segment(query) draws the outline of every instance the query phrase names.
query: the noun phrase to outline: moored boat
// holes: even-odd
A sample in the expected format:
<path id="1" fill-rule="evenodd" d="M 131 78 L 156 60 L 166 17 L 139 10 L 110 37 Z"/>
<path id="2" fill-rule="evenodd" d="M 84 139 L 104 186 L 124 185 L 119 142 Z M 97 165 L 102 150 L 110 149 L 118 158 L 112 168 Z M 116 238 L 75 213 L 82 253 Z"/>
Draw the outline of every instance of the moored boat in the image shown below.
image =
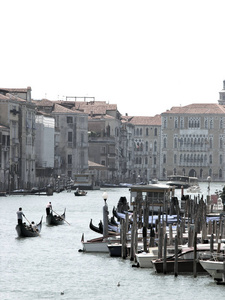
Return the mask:
<path id="1" fill-rule="evenodd" d="M 84 239 L 84 235 L 82 235 L 81 244 L 82 242 L 83 247 L 83 251 L 85 252 L 104 253 L 109 253 L 108 246 L 108 244 L 121 242 L 120 241 L 120 236 L 117 236 L 105 238 L 102 237 L 89 240 L 85 242 Z"/>
<path id="2" fill-rule="evenodd" d="M 90 221 L 89 228 L 95 232 L 100 233 L 98 234 L 103 234 L 103 226 L 102 221 L 100 221 L 99 226 L 95 226 L 92 222 L 92 218 Z"/>
<path id="3" fill-rule="evenodd" d="M 42 217 L 39 223 L 34 226 L 25 224 L 26 223 L 18 224 L 17 224 L 16 228 L 15 228 L 17 232 L 19 238 L 20 237 L 34 237 L 39 236 L 41 231 L 42 225 Z"/>
<path id="4" fill-rule="evenodd" d="M 186 249 L 181 252 L 178 256 L 178 273 L 193 273 L 194 259 L 194 247 L 187 247 Z M 203 260 L 209 259 L 212 255 L 211 251 L 210 250 L 210 244 L 197 244 L 196 259 L 196 269 L 197 273 L 206 273 L 206 271 L 202 266 L 199 261 L 200 257 Z M 164 261 L 163 259 L 157 259 L 152 261 L 153 267 L 156 273 L 164 273 L 163 269 Z M 167 270 L 166 273 L 174 273 L 175 255 L 174 255 L 166 259 L 166 266 Z M 225 248 L 223 244 L 221 246 L 221 250 Z"/>
<path id="5" fill-rule="evenodd" d="M 54 216 L 52 212 L 50 212 L 50 214 L 46 216 L 46 223 L 49 225 L 60 225 L 64 224 L 65 219 L 65 215 L 66 209 L 65 209 L 63 214 L 61 215 L 57 215 L 55 214 Z"/>
<path id="6" fill-rule="evenodd" d="M 199 260 L 199 262 L 201 265 L 206 271 L 214 280 L 219 282 L 223 280 L 224 277 L 225 279 L 225 257 L 220 256 L 216 255 L 217 256 L 213 256 L 213 258 L 209 260 Z"/>

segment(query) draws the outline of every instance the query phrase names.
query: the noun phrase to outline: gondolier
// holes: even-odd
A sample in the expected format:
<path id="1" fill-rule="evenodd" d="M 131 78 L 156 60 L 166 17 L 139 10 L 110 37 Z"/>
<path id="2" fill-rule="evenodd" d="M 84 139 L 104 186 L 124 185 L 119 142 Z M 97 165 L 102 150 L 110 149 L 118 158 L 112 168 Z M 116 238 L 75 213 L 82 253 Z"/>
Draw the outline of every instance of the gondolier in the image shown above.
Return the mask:
<path id="1" fill-rule="evenodd" d="M 25 218 L 24 212 L 23 214 L 22 209 L 21 206 L 17 212 L 17 216 L 18 224 L 22 224 L 23 219 L 23 215 Z"/>
<path id="2" fill-rule="evenodd" d="M 49 215 L 52 209 L 51 201 L 50 203 L 49 201 L 46 207 L 46 214 Z"/>

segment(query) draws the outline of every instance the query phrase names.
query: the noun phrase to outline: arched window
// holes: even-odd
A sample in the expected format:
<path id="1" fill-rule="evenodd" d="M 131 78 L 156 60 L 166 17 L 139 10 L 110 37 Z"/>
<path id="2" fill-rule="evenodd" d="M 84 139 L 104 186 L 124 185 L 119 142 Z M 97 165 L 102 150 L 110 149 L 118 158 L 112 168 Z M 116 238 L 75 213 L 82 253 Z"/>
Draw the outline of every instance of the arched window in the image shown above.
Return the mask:
<path id="1" fill-rule="evenodd" d="M 155 140 L 154 145 L 154 152 L 158 151 L 157 150 L 157 142 Z"/>
<path id="2" fill-rule="evenodd" d="M 139 128 L 137 128 L 136 131 L 136 135 L 139 136 Z"/>
<path id="3" fill-rule="evenodd" d="M 222 178 L 222 169 L 220 169 L 219 172 L 219 178 Z"/>
<path id="4" fill-rule="evenodd" d="M 178 155 L 174 154 L 174 164 L 178 163 L 177 162 L 177 156 Z"/>
<path id="5" fill-rule="evenodd" d="M 166 163 L 166 154 L 164 154 L 163 157 L 163 163 Z"/>
<path id="6" fill-rule="evenodd" d="M 220 149 L 224 148 L 223 147 L 223 140 L 221 136 L 220 141 Z"/>
<path id="7" fill-rule="evenodd" d="M 212 155 L 210 153 L 209 158 L 209 163 L 212 164 Z"/>
<path id="8" fill-rule="evenodd" d="M 167 141 L 166 136 L 163 140 L 163 147 L 166 148 L 167 146 Z"/>
<path id="9" fill-rule="evenodd" d="M 146 141 L 145 146 L 145 150 L 148 151 L 148 141 Z"/>
<path id="10" fill-rule="evenodd" d="M 174 140 L 174 148 L 177 148 L 177 137 L 175 137 Z"/>

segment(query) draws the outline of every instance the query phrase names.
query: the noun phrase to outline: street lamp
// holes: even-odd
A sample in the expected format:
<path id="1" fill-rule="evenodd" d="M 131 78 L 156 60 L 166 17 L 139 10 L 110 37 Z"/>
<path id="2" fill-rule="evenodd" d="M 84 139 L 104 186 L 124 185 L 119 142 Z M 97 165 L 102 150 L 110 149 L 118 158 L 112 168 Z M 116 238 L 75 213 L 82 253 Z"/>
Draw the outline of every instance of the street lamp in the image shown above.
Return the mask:
<path id="1" fill-rule="evenodd" d="M 108 214 L 109 216 L 108 207 L 106 201 L 108 197 L 108 196 L 106 192 L 104 192 L 102 196 L 105 202 L 105 204 L 103 208 L 103 238 L 106 238 L 108 235 Z"/>
<path id="2" fill-rule="evenodd" d="M 210 187 L 211 177 L 209 176 L 207 177 L 208 185 L 208 195 L 210 198 Z"/>
<path id="3" fill-rule="evenodd" d="M 207 177 L 208 185 L 208 191 L 207 200 L 207 204 L 211 206 L 210 212 L 211 211 L 212 211 L 211 201 L 210 196 L 210 187 L 211 177 L 209 176 Z"/>
<path id="4" fill-rule="evenodd" d="M 103 198 L 106 204 L 106 201 L 108 197 L 107 191 L 106 193 L 105 191 L 102 195 Z"/>

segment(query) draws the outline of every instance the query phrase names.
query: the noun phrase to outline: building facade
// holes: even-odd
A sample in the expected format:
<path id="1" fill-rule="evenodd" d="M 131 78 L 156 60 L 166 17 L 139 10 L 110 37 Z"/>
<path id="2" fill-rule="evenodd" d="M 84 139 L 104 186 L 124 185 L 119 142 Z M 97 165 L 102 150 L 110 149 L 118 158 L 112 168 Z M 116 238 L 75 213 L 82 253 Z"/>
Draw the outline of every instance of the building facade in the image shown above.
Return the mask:
<path id="1" fill-rule="evenodd" d="M 225 164 L 225 158 L 224 154 L 225 149 L 224 145 L 225 131 L 225 109 L 223 105 L 215 104 L 208 104 L 193 104 L 182 107 L 174 107 L 170 110 L 162 114 L 161 152 L 160 155 L 161 163 L 160 178 L 164 179 L 173 174 L 195 176 L 204 181 L 209 176 L 215 181 L 223 181 L 225 178 L 224 170 Z"/>

